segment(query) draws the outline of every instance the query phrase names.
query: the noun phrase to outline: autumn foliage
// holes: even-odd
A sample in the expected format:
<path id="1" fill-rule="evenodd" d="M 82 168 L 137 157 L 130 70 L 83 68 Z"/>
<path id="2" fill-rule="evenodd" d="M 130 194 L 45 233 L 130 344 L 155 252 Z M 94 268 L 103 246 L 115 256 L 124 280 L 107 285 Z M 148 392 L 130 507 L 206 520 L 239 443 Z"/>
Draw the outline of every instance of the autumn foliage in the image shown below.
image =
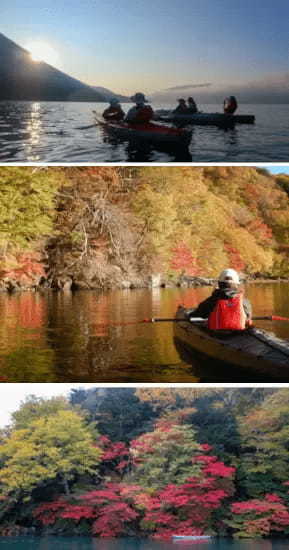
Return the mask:
<path id="1" fill-rule="evenodd" d="M 120 426 L 111 431 L 111 438 L 106 435 L 108 425 L 104 422 L 100 433 L 93 418 L 102 398 L 102 416 L 109 419 L 121 396 L 108 389 L 74 390 L 73 405 L 64 398 L 41 399 L 31 396 L 13 415 L 10 429 L 1 433 L 0 502 L 0 535 L 20 533 L 23 526 L 33 526 L 41 534 L 84 534 L 96 537 L 118 537 L 137 536 L 168 540 L 174 535 L 203 535 L 245 537 L 287 536 L 289 532 L 289 509 L 288 420 L 289 414 L 288 389 L 257 388 L 252 392 L 250 388 L 202 389 L 177 388 L 143 389 L 137 391 L 143 402 L 137 398 L 135 390 L 124 390 L 129 408 L 123 412 Z M 139 436 L 133 436 L 135 427 L 130 424 L 131 415 L 137 415 L 138 407 L 144 412 Z M 159 411 L 157 419 L 141 407 L 149 401 Z M 124 434 L 125 441 L 117 439 L 116 434 Z M 88 409 L 81 406 L 84 402 Z"/>
<path id="2" fill-rule="evenodd" d="M 34 170 L 28 167 L 5 167 L 0 170 L 0 280 L 10 279 L 23 286 L 30 287 L 38 283 L 42 277 L 51 285 L 60 288 L 66 283 L 82 288 L 95 288 L 120 285 L 123 278 L 136 281 L 153 273 L 177 279 L 181 276 L 215 276 L 227 264 L 248 274 L 261 273 L 279 276 L 288 274 L 288 252 L 286 248 L 289 242 L 288 176 L 280 178 L 251 167 L 227 167 L 122 167 L 118 168 L 106 167 L 52 167 Z"/>
<path id="3" fill-rule="evenodd" d="M 268 536 L 278 532 L 289 533 L 289 511 L 282 499 L 278 495 L 272 494 L 266 494 L 263 500 L 255 499 L 243 502 L 236 502 L 231 505 L 231 511 L 233 516 L 232 520 L 227 522 L 232 528 L 234 533 L 240 537 L 253 537 Z"/>

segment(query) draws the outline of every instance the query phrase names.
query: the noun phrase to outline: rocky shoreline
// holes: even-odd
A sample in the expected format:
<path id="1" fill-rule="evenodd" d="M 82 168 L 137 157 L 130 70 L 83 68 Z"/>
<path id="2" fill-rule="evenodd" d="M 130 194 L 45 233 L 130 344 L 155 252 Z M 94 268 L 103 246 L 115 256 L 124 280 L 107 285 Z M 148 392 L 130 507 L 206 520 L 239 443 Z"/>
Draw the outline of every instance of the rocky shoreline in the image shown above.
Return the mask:
<path id="1" fill-rule="evenodd" d="M 117 281 L 106 281 L 101 283 L 97 281 L 80 280 L 68 278 L 51 281 L 43 276 L 38 278 L 34 277 L 27 277 L 18 279 L 6 277 L 0 280 L 0 293 L 5 292 L 10 293 L 31 291 L 35 292 L 47 290 L 62 291 L 97 290 L 102 291 L 116 289 L 123 289 L 123 290 L 147 288 L 192 288 L 210 286 L 216 285 L 217 280 L 213 278 L 197 276 L 181 276 L 177 278 L 172 278 L 157 274 L 158 275 L 136 276 L 125 278 L 121 278 Z M 285 282 L 289 282 L 289 278 L 283 277 L 273 277 L 261 275 L 242 278 L 243 283 L 248 284 L 256 283 L 263 284 L 268 284 Z"/>

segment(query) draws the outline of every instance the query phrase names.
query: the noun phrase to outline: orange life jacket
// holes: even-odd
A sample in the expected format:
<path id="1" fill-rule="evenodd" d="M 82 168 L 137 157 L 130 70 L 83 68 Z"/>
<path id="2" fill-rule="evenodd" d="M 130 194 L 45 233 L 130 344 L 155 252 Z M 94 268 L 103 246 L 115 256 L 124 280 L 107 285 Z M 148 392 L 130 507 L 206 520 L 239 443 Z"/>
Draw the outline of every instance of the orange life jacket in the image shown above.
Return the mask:
<path id="1" fill-rule="evenodd" d="M 211 330 L 244 330 L 246 327 L 246 316 L 243 305 L 243 295 L 244 294 L 240 293 L 231 298 L 223 299 L 219 299 L 216 304 L 213 311 L 209 314 L 208 323 L 208 328 Z"/>

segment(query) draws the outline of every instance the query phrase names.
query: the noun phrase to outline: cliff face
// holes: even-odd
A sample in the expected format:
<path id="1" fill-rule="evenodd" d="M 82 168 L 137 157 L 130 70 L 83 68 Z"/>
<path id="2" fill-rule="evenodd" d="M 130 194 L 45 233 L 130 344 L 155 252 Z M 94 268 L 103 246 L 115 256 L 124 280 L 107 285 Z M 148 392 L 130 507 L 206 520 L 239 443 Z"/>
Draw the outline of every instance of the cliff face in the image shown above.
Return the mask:
<path id="1" fill-rule="evenodd" d="M 43 62 L 39 62 L 35 63 L 31 58 L 29 52 L 22 48 L 0 33 L 0 100 L 23 100 L 46 101 L 105 101 L 104 96 L 91 87 L 84 84 L 78 80 L 73 78 Z"/>

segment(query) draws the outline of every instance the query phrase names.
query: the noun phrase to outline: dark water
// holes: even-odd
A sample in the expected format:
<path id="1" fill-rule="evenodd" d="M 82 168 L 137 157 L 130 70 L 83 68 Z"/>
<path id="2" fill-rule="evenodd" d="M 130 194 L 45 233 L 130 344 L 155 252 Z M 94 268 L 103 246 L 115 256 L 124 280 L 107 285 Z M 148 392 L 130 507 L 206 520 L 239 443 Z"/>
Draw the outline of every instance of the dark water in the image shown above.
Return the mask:
<path id="1" fill-rule="evenodd" d="M 242 105 L 237 112 L 243 114 L 256 114 L 256 125 L 236 125 L 235 129 L 226 130 L 214 127 L 193 127 L 192 141 L 188 150 L 176 151 L 159 150 L 149 147 L 134 147 L 125 142 L 109 138 L 99 127 L 79 129 L 93 124 L 92 109 L 102 113 L 106 104 L 79 103 L 35 102 L 1 102 L 0 103 L 0 162 L 56 162 L 60 163 L 103 162 L 220 162 L 287 162 L 289 153 L 289 105 Z M 200 105 L 199 109 L 208 112 L 222 111 L 221 105 Z M 130 104 L 123 104 L 124 110 L 129 108 Z M 155 109 L 165 105 L 153 105 Z"/>
<path id="2" fill-rule="evenodd" d="M 209 382 L 256 381 L 249 373 L 210 368 L 203 362 L 193 358 L 188 362 L 182 360 L 173 343 L 173 323 L 162 323 L 146 324 L 136 322 L 145 318 L 158 317 L 173 317 L 179 302 L 193 308 L 213 290 L 207 287 L 195 289 L 161 289 L 117 290 L 104 293 L 85 291 L 73 293 L 34 293 L 28 292 L 9 295 L 2 293 L 0 297 L 0 380 L 12 382 Z M 273 313 L 289 317 L 288 283 L 248 285 L 247 293 L 252 303 L 255 315 L 269 315 Z M 256 325 L 289 340 L 289 323 L 261 321 Z"/>
<path id="3" fill-rule="evenodd" d="M 50 537 L 46 538 L 28 537 L 0 537 L 0 548 L 7 550 L 112 550 L 178 550 L 192 548 L 195 550 L 285 550 L 289 544 L 289 539 L 279 540 L 275 540 L 271 539 L 265 540 L 254 539 L 242 541 L 226 539 L 218 539 L 207 542 L 193 542 L 187 543 L 159 542 L 148 540 L 131 538 L 127 539 L 94 539 L 86 537 Z"/>

